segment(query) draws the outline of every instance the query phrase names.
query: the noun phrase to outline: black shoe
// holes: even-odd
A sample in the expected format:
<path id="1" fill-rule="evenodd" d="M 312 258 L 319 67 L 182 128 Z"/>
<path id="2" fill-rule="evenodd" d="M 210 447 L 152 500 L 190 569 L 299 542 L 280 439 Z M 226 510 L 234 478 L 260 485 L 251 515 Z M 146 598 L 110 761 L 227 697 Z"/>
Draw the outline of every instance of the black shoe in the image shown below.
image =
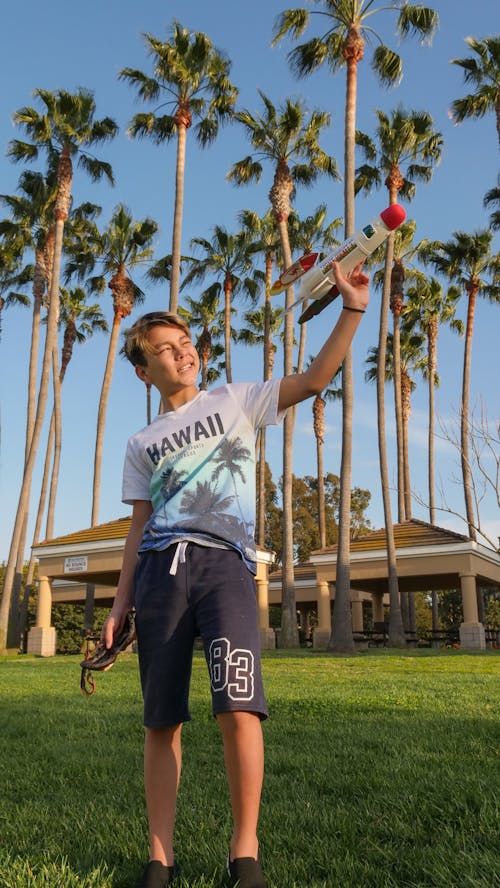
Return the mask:
<path id="1" fill-rule="evenodd" d="M 267 888 L 262 869 L 260 853 L 257 860 L 251 857 L 235 858 L 232 862 L 228 856 L 227 865 L 227 869 L 229 876 L 229 880 L 230 888 Z"/>
<path id="2" fill-rule="evenodd" d="M 135 888 L 165 888 L 173 883 L 179 873 L 177 865 L 170 866 L 166 866 L 159 861 L 153 860 L 148 863 L 145 869 L 141 879 L 137 884 Z"/>

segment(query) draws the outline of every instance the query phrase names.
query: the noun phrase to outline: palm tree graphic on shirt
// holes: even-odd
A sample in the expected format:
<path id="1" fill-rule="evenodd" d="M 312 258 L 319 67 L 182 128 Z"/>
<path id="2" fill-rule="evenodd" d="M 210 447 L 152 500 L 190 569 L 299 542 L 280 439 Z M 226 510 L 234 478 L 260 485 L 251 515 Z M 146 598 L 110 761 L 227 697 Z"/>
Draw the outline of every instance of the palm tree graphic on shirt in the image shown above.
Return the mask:
<path id="1" fill-rule="evenodd" d="M 162 472 L 160 477 L 161 483 L 160 491 L 162 496 L 165 501 L 174 497 L 183 486 L 182 482 L 188 473 L 185 470 L 179 471 L 172 467 L 168 467 Z"/>
<path id="2" fill-rule="evenodd" d="M 218 537 L 224 537 L 241 543 L 243 547 L 247 547 L 249 535 L 246 522 L 240 506 L 236 480 L 238 476 L 244 484 L 246 478 L 240 464 L 248 461 L 252 457 L 249 449 L 244 446 L 240 437 L 223 441 L 212 461 L 216 466 L 209 481 L 197 481 L 195 490 L 186 490 L 182 497 L 179 513 L 189 515 L 186 525 L 201 526 Z M 230 473 L 234 489 L 234 495 L 226 496 L 217 488 L 220 477 L 225 471 Z M 241 520 L 229 510 L 236 498 Z"/>
<path id="3" fill-rule="evenodd" d="M 238 475 L 243 484 L 247 480 L 240 464 L 247 462 L 251 459 L 251 454 L 249 450 L 243 443 L 241 437 L 237 437 L 233 439 L 225 439 L 221 444 L 213 461 L 217 465 L 212 474 L 212 479 L 216 482 L 222 472 L 228 471 L 232 479 L 236 500 L 242 521 L 246 521 L 241 508 L 236 479 Z"/>

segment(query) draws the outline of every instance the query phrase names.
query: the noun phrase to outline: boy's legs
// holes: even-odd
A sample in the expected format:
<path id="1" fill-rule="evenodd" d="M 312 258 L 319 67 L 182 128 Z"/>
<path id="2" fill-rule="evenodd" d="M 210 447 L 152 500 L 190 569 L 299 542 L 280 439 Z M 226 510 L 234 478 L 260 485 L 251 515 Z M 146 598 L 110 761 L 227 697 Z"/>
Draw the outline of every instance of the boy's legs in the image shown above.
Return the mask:
<path id="1" fill-rule="evenodd" d="M 211 549 L 206 553 L 196 551 L 194 546 L 189 559 L 193 588 L 197 590 L 196 619 L 204 645 L 210 677 L 213 707 L 223 738 L 225 763 L 230 793 L 233 818 L 233 828 L 230 844 L 230 860 L 253 860 L 254 877 L 259 868 L 256 863 L 259 849 L 257 831 L 264 767 L 264 752 L 261 722 L 268 714 L 262 683 L 255 580 L 236 552 Z M 264 885 L 263 877 L 258 881 L 254 878 L 248 885 Z M 240 877 L 241 886 L 247 885 L 247 881 Z"/>
<path id="2" fill-rule="evenodd" d="M 225 763 L 230 792 L 233 820 L 233 831 L 230 844 L 230 858 L 252 857 L 256 859 L 258 854 L 257 827 L 264 770 L 264 750 L 261 723 L 259 715 L 251 712 L 238 711 L 217 714 L 217 719 L 223 738 Z"/>
<path id="3" fill-rule="evenodd" d="M 177 795 L 181 769 L 181 724 L 189 719 L 188 697 L 194 635 L 194 627 L 186 598 L 186 581 L 181 571 L 176 575 L 170 575 L 169 570 L 175 554 L 175 546 L 164 552 L 149 552 L 140 557 L 136 571 L 135 584 L 136 625 L 139 653 L 139 660 L 144 706 L 145 740 L 144 747 L 144 778 L 150 840 L 150 861 L 156 861 L 156 869 L 160 866 L 160 878 L 149 878 L 147 866 L 141 885 L 165 884 L 166 875 L 162 875 L 161 866 L 174 868 L 173 840 Z"/>
<path id="4" fill-rule="evenodd" d="M 177 794 L 180 778 L 182 757 L 181 746 L 181 724 L 171 728 L 157 729 L 146 727 L 144 751 L 144 778 L 150 840 L 150 860 L 157 860 L 167 866 L 174 866 L 173 838 L 175 821 Z"/>

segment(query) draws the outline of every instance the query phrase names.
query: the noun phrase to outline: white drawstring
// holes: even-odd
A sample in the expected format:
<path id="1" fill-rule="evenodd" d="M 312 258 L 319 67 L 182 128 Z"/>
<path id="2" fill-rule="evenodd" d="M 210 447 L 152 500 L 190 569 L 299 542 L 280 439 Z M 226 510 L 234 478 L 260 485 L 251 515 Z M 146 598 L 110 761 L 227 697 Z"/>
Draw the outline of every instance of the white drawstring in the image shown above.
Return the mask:
<path id="1" fill-rule="evenodd" d="M 177 571 L 178 564 L 181 563 L 181 564 L 185 563 L 186 559 L 185 555 L 188 543 L 187 539 L 182 541 L 178 542 L 176 546 L 176 550 L 171 565 L 169 573 L 171 575 L 176 575 Z"/>

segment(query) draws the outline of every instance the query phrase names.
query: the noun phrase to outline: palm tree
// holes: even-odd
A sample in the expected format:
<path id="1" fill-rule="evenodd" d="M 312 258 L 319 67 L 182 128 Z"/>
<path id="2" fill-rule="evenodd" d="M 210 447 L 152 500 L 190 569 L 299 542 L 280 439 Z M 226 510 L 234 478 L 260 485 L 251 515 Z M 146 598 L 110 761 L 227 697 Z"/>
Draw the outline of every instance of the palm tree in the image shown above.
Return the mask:
<path id="1" fill-rule="evenodd" d="M 339 217 L 324 225 L 327 211 L 326 204 L 321 204 L 311 215 L 302 219 L 293 211 L 290 215 L 288 224 L 291 250 L 294 254 L 298 252 L 306 255 L 316 250 L 320 252 L 320 258 L 324 257 L 323 250 L 339 242 L 335 235 L 336 230 L 341 226 L 342 221 Z M 306 339 L 307 322 L 300 325 L 300 333 L 298 353 L 296 365 L 297 372 L 302 372 L 304 362 Z"/>
<path id="2" fill-rule="evenodd" d="M 33 301 L 27 396 L 27 412 L 25 438 L 25 462 L 29 454 L 35 418 L 37 385 L 37 373 L 42 305 L 45 295 L 49 291 L 53 257 L 55 234 L 54 207 L 57 194 L 57 185 L 54 153 L 49 152 L 49 170 L 46 176 L 38 172 L 27 170 L 20 175 L 18 186 L 19 195 L 0 195 L 0 200 L 10 210 L 10 218 L 0 222 L 0 232 L 9 241 L 19 242 L 34 254 L 34 265 L 32 289 Z M 10 621 L 11 631 L 11 640 L 15 646 L 20 635 L 19 612 L 18 604 L 21 590 L 29 512 L 27 507 L 19 540 L 16 567 L 13 584 Z M 27 495 L 27 504 L 30 499 L 30 489 Z"/>
<path id="3" fill-rule="evenodd" d="M 33 274 L 33 268 L 28 266 L 22 267 L 22 249 L 13 242 L 0 242 L 0 337 L 1 335 L 2 313 L 4 308 L 15 305 L 20 305 L 26 307 L 30 305 L 30 300 L 27 295 L 10 289 L 12 287 L 24 286 L 32 280 Z"/>
<path id="4" fill-rule="evenodd" d="M 472 489 L 471 466 L 469 456 L 469 414 L 471 367 L 473 333 L 476 304 L 478 296 L 483 296 L 495 303 L 500 302 L 500 253 L 492 254 L 491 248 L 493 236 L 491 231 L 484 230 L 469 234 L 459 231 L 453 233 L 453 238 L 446 242 L 436 242 L 429 245 L 423 259 L 431 264 L 439 274 L 445 276 L 459 287 L 460 291 L 467 293 L 467 316 L 466 320 L 460 415 L 461 419 L 461 458 L 466 516 L 470 539 L 477 539 Z"/>
<path id="5" fill-rule="evenodd" d="M 328 387 L 323 393 L 318 395 L 314 398 L 312 407 L 313 417 L 313 427 L 316 440 L 317 462 L 318 504 L 318 522 L 320 541 L 320 547 L 325 549 L 326 545 L 325 492 L 325 480 L 323 460 L 323 450 L 325 435 L 325 407 L 327 401 L 338 400 L 342 398 L 342 392 L 340 388 L 333 389 Z M 341 371 L 340 367 L 332 380 L 332 382 Z"/>
<path id="6" fill-rule="evenodd" d="M 440 161 L 442 145 L 441 134 L 434 131 L 432 117 L 426 112 L 406 111 L 399 105 L 390 116 L 377 109 L 378 124 L 377 131 L 378 151 L 375 142 L 365 135 L 358 134 L 357 140 L 369 162 L 356 170 L 356 190 L 370 191 L 374 185 L 381 185 L 381 174 L 385 174 L 385 184 L 388 190 L 390 204 L 397 202 L 399 195 L 409 202 L 415 194 L 417 181 L 430 182 L 434 165 Z M 394 392 L 398 453 L 398 521 L 411 518 L 411 493 L 404 484 L 403 466 L 400 456 L 404 451 L 402 444 L 403 432 L 401 394 L 402 389 L 399 371 L 400 362 L 399 321 L 403 307 L 404 266 L 401 258 L 395 256 L 390 277 L 390 289 L 388 300 L 393 319 L 394 381 Z M 387 298 L 387 294 L 382 293 L 382 299 Z"/>
<path id="7" fill-rule="evenodd" d="M 272 210 L 280 236 L 281 256 L 284 267 L 290 267 L 292 260 L 288 228 L 288 222 L 291 211 L 291 199 L 297 185 L 311 186 L 321 173 L 337 180 L 338 174 L 335 161 L 320 148 L 318 140 L 322 131 L 330 122 L 329 114 L 314 110 L 308 118 L 302 103 L 287 99 L 281 108 L 277 109 L 265 94 L 259 91 L 264 107 L 263 115 L 244 110 L 235 115 L 246 131 L 252 146 L 252 153 L 234 164 L 228 175 L 229 180 L 241 185 L 260 180 L 263 172 L 262 160 L 270 162 L 274 169 L 274 180 L 269 194 Z M 282 620 L 281 643 L 283 647 L 294 647 L 298 645 L 293 559 L 292 465 L 294 412 L 289 410 L 285 416 L 283 434 L 283 529 Z M 293 373 L 293 352 L 294 336 L 293 311 L 285 313 L 284 342 L 284 376 Z M 292 306 L 294 290 L 292 285 L 286 292 L 285 308 Z"/>
<path id="8" fill-rule="evenodd" d="M 422 347 L 424 340 L 423 334 L 413 332 L 410 326 L 400 329 L 400 351 L 399 355 L 402 414 L 402 446 L 405 482 L 405 488 L 411 492 L 408 425 L 411 413 L 411 393 L 416 386 L 410 376 L 411 368 L 422 369 L 423 359 Z M 369 367 L 364 376 L 369 381 L 376 381 L 378 390 L 380 385 L 381 367 L 383 367 L 383 381 L 395 379 L 394 337 L 388 332 L 384 346 L 384 365 L 381 364 L 379 346 L 370 348 L 367 360 Z M 388 498 L 389 490 L 385 435 L 379 432 L 379 446 L 382 450 L 381 465 L 381 473 L 383 497 Z M 398 591 L 398 596 L 400 600 L 403 629 L 415 630 L 412 623 L 408 596 Z M 395 544 L 392 522 L 389 533 L 386 533 L 388 545 L 388 569 L 391 573 L 391 564 L 396 565 L 395 555 L 392 563 L 389 548 Z M 391 621 L 388 632 L 391 633 Z M 400 644 L 397 638 L 395 644 Z M 391 612 L 390 620 L 394 617 Z"/>
<path id="9" fill-rule="evenodd" d="M 225 366 L 227 383 L 232 383 L 231 340 L 232 336 L 231 317 L 233 297 L 243 293 L 255 301 L 264 275 L 258 271 L 250 275 L 254 259 L 253 246 L 246 232 L 241 231 L 234 234 L 229 233 L 225 227 L 215 225 L 211 241 L 201 237 L 196 237 L 191 240 L 191 247 L 197 247 L 202 254 L 201 258 L 189 257 L 185 259 L 190 268 L 182 282 L 181 290 L 192 283 L 204 280 L 207 275 L 217 278 L 213 286 L 216 293 L 223 291 L 225 300 L 224 315 Z"/>
<path id="10" fill-rule="evenodd" d="M 483 202 L 485 207 L 493 206 L 495 208 L 490 218 L 490 228 L 494 231 L 500 231 L 500 175 L 497 180 L 497 185 L 486 193 Z"/>
<path id="11" fill-rule="evenodd" d="M 20 194 L 0 196 L 0 200 L 10 209 L 11 218 L 0 223 L 0 230 L 8 239 L 20 240 L 25 249 L 30 249 L 34 254 L 35 260 L 32 278 L 33 308 L 28 381 L 27 414 L 25 441 L 25 461 L 29 453 L 35 417 L 37 380 L 37 370 L 40 332 L 41 312 L 45 295 L 50 289 L 55 236 L 54 207 L 57 194 L 57 185 L 54 153 L 49 151 L 49 170 L 46 176 L 35 171 L 26 171 L 20 176 L 18 188 Z M 19 542 L 17 564 L 13 585 L 11 615 L 12 643 L 17 644 L 22 624 L 17 625 L 19 612 L 18 604 L 22 581 L 27 532 L 28 513 L 27 509 Z M 65 224 L 65 239 L 75 227 L 99 214 L 100 208 L 88 201 L 72 209 Z M 58 377 L 57 352 L 54 348 L 53 359 L 53 373 L 55 396 L 57 402 Z M 59 418 L 59 410 L 57 406 L 56 414 Z"/>
<path id="12" fill-rule="evenodd" d="M 28 456 L 35 416 L 37 377 L 37 367 L 42 303 L 50 285 L 55 233 L 54 210 L 57 188 L 55 173 L 51 172 L 46 176 L 38 172 L 26 171 L 20 176 L 18 187 L 20 194 L 12 195 L 0 195 L 0 201 L 10 210 L 11 218 L 0 222 L 0 234 L 10 240 L 21 241 L 26 249 L 30 249 L 34 254 L 34 267 L 32 293 L 33 297 L 33 312 L 30 348 L 25 457 Z"/>
<path id="13" fill-rule="evenodd" d="M 282 322 L 281 311 L 272 307 L 270 293 L 272 285 L 274 265 L 279 261 L 280 251 L 280 238 L 276 228 L 275 218 L 271 208 L 262 217 L 250 210 L 243 210 L 238 217 L 242 228 L 253 242 L 255 257 L 260 254 L 264 256 L 265 272 L 264 303 L 261 312 L 250 312 L 245 315 L 247 330 L 240 333 L 240 340 L 252 344 L 262 340 L 263 346 L 263 380 L 267 382 L 272 376 L 276 349 L 272 339 Z M 258 432 L 256 442 L 256 449 L 258 456 L 257 491 L 256 543 L 264 549 L 265 543 L 266 497 L 266 428 L 262 427 Z M 249 333 L 248 338 L 244 339 L 245 332 Z M 276 320 L 280 315 L 280 322 Z"/>
<path id="14" fill-rule="evenodd" d="M 124 68 L 118 76 L 136 87 L 139 98 L 147 102 L 162 100 L 160 105 L 152 111 L 135 115 L 129 126 L 129 135 L 150 138 L 158 145 L 177 137 L 177 149 L 175 203 L 172 242 L 172 273 L 170 287 L 170 311 L 177 312 L 179 286 L 186 141 L 187 130 L 192 126 L 193 117 L 198 121 L 195 128 L 196 141 L 203 148 L 215 141 L 221 124 L 231 119 L 238 92 L 229 79 L 231 63 L 222 53 L 215 49 L 208 36 L 200 32 L 190 32 L 174 20 L 167 40 L 163 42 L 149 34 L 144 35 L 147 49 L 153 60 L 153 75 L 149 76 L 137 69 Z M 166 108 L 170 113 L 158 115 L 158 110 Z"/>
<path id="15" fill-rule="evenodd" d="M 481 118 L 492 111 L 495 115 L 498 140 L 500 145 L 500 35 L 479 40 L 469 36 L 465 41 L 476 56 L 460 59 L 451 59 L 452 63 L 458 65 L 463 69 L 464 81 L 477 87 L 476 91 L 452 102 L 451 109 L 452 119 L 458 124 L 469 118 Z"/>
<path id="16" fill-rule="evenodd" d="M 80 286 L 72 289 L 60 288 L 60 325 L 63 330 L 63 340 L 59 375 L 61 386 L 64 380 L 68 366 L 72 358 L 75 343 L 82 344 L 92 337 L 96 331 L 107 332 L 108 326 L 99 304 L 87 304 L 87 293 Z M 50 540 L 53 536 L 55 500 L 57 490 L 61 447 L 60 435 L 53 435 L 57 430 L 55 423 L 51 420 L 46 459 L 50 463 L 50 457 L 53 443 L 55 443 L 55 448 L 47 513 L 45 538 Z M 43 501 L 43 482 L 40 501 Z"/>
<path id="17" fill-rule="evenodd" d="M 355 232 L 354 211 L 355 183 L 355 150 L 357 91 L 357 69 L 364 56 L 366 41 L 375 36 L 379 42 L 373 53 L 372 67 L 382 84 L 389 86 L 397 83 L 402 77 L 402 61 L 398 54 L 386 46 L 370 25 L 374 13 L 391 11 L 397 14 L 397 33 L 402 38 L 415 34 L 422 39 L 431 37 L 438 23 L 438 16 L 431 8 L 407 2 L 402 4 L 394 0 L 383 6 L 374 8 L 372 0 L 322 0 L 321 10 L 293 9 L 284 11 L 278 19 L 275 31 L 274 45 L 288 34 L 294 39 L 300 38 L 314 16 L 318 16 L 321 23 L 326 22 L 326 28 L 321 35 L 296 46 L 289 54 L 289 60 L 293 71 L 299 76 L 305 76 L 317 70 L 325 63 L 333 73 L 346 66 L 346 89 L 344 143 L 344 215 L 345 237 L 351 236 Z M 348 349 L 342 366 L 343 410 L 341 480 L 339 515 L 339 535 L 337 560 L 335 617 L 329 647 L 338 650 L 353 650 L 350 598 L 350 515 L 352 470 L 352 434 L 353 388 L 352 349 Z M 396 589 L 392 583 L 391 611 L 394 607 L 396 622 L 399 608 Z M 394 636 L 403 637 L 401 628 Z"/>
<path id="18" fill-rule="evenodd" d="M 200 358 L 201 380 L 200 388 L 206 390 L 208 386 L 209 364 L 214 352 L 214 345 L 222 334 L 223 322 L 220 317 L 219 298 L 218 289 L 213 286 L 203 292 L 197 300 L 190 297 L 185 297 L 186 307 L 179 307 L 178 314 L 184 319 L 191 329 L 202 328 L 196 343 L 196 347 Z"/>
<path id="19" fill-rule="evenodd" d="M 70 290 L 60 289 L 60 326 L 64 329 L 61 353 L 60 382 L 62 386 L 72 356 L 75 343 L 84 344 L 97 331 L 107 332 L 108 325 L 98 304 L 88 305 L 86 301 L 86 292 L 78 287 Z M 43 474 L 32 544 L 32 550 L 26 574 L 24 600 L 21 606 L 20 626 L 23 632 L 26 622 L 28 601 L 32 590 L 35 562 L 33 547 L 39 542 L 41 528 L 49 484 L 49 476 L 56 429 L 56 420 L 55 409 L 53 409 L 46 448 Z M 59 457 L 61 446 L 60 441 L 56 443 L 50 486 L 49 504 L 47 510 L 45 537 L 51 540 L 53 533 L 55 503 L 58 481 Z"/>
<path id="20" fill-rule="evenodd" d="M 438 336 L 440 327 L 447 323 L 453 331 L 463 335 L 463 324 L 456 316 L 457 301 L 460 297 L 460 291 L 455 287 L 449 287 L 445 294 L 438 279 L 415 270 L 411 276 L 411 282 L 406 291 L 407 303 L 403 310 L 403 320 L 411 329 L 420 329 L 426 337 L 427 347 L 426 377 L 428 384 L 428 484 L 429 518 L 431 525 L 436 523 L 435 493 L 434 438 L 435 419 L 434 396 L 437 379 L 437 364 Z"/>
<path id="21" fill-rule="evenodd" d="M 267 300 L 260 308 L 246 312 L 244 316 L 245 326 L 238 334 L 238 341 L 246 345 L 263 345 L 264 355 L 264 381 L 272 378 L 276 348 L 273 339 L 279 332 L 283 323 L 283 309 L 279 307 L 274 309 Z M 265 478 L 266 454 L 266 427 L 261 427 L 258 432 L 256 440 L 256 451 L 258 455 L 258 480 L 256 526 L 256 542 L 261 548 L 265 546 L 266 487 Z M 266 272 L 266 291 L 268 291 L 268 281 Z"/>
<path id="22" fill-rule="evenodd" d="M 113 374 L 122 319 L 129 316 L 135 305 L 143 301 L 144 293 L 128 274 L 131 270 L 148 262 L 153 254 L 151 243 L 158 229 L 157 223 L 149 217 L 135 222 L 130 212 L 123 204 L 118 204 L 106 228 L 101 233 L 95 224 L 89 225 L 68 249 L 70 257 L 65 270 L 67 280 L 74 274 L 78 281 L 86 278 L 90 292 L 103 293 L 109 276 L 107 286 L 111 291 L 113 303 L 113 320 L 98 410 L 95 451 L 91 524 L 95 526 L 98 521 L 102 457 L 107 407 Z M 98 273 L 93 275 L 96 265 L 101 265 Z"/>
<path id="23" fill-rule="evenodd" d="M 389 305 L 403 304 L 403 286 L 406 275 L 406 266 L 424 242 L 414 246 L 413 242 L 416 229 L 416 224 L 414 220 L 407 220 L 394 232 L 394 243 L 393 264 L 391 272 L 390 285 Z M 397 447 L 397 485 L 398 521 L 400 522 L 411 516 L 411 493 L 405 488 L 403 442 L 402 411 L 400 382 L 394 384 L 394 395 Z M 375 265 L 381 262 L 385 267 L 385 258 L 386 248 L 385 243 L 375 251 L 370 258 L 369 263 Z M 376 288 L 382 289 L 385 276 L 384 268 L 377 270 L 373 276 L 373 283 Z"/>
<path id="24" fill-rule="evenodd" d="M 16 560 L 26 511 L 28 507 L 32 476 L 45 414 L 53 353 L 57 342 L 57 327 L 59 311 L 59 282 L 64 228 L 70 207 L 73 176 L 73 158 L 78 157 L 78 163 L 95 181 L 105 176 L 113 183 L 111 166 L 87 153 L 90 146 L 114 137 L 117 131 L 117 124 L 109 117 L 95 121 L 95 104 L 92 92 L 81 88 L 74 95 L 64 90 L 53 92 L 37 89 L 34 94 L 42 102 L 44 109 L 42 115 L 33 107 L 25 107 L 14 113 L 14 123 L 24 128 L 31 141 L 25 142 L 16 139 L 9 144 L 8 153 L 14 161 L 28 161 L 37 159 L 40 151 L 45 152 L 52 161 L 57 154 L 57 192 L 54 211 L 55 221 L 53 263 L 51 273 L 47 327 L 37 406 L 29 452 L 26 462 L 5 576 L 2 603 L 0 607 L 0 651 L 5 647 L 7 626 Z"/>
<path id="25" fill-rule="evenodd" d="M 264 361 L 263 380 L 265 381 L 271 378 L 272 374 L 271 364 L 274 357 L 274 352 L 271 339 L 271 319 L 273 311 L 271 303 L 270 291 L 272 285 L 273 269 L 279 255 L 280 245 L 280 239 L 276 229 L 275 217 L 271 209 L 262 217 L 253 211 L 245 210 L 239 214 L 239 222 L 253 244 L 253 250 L 255 257 L 260 254 L 264 256 L 265 270 L 264 309 L 264 329 L 263 333 Z"/>
<path id="26" fill-rule="evenodd" d="M 399 496 L 399 520 L 411 518 L 411 492 L 409 484 L 408 459 L 401 461 L 399 454 L 405 454 L 405 433 L 402 374 L 399 320 L 403 305 L 404 268 L 402 262 L 394 262 L 394 250 L 395 234 L 387 240 L 381 306 L 381 316 L 378 351 L 379 371 L 377 382 L 377 399 L 381 474 L 387 544 L 390 594 L 395 605 L 391 607 L 389 634 L 390 642 L 398 646 L 405 644 L 401 620 L 397 613 L 397 602 L 400 597 L 391 507 L 388 483 L 387 450 L 385 442 L 385 354 L 387 335 L 387 315 L 391 307 L 393 318 L 393 372 L 398 442 L 398 491 L 404 489 L 404 497 Z M 416 191 L 415 180 L 429 181 L 433 171 L 433 164 L 439 161 L 442 141 L 440 134 L 434 131 L 432 117 L 425 112 L 407 112 L 400 105 L 390 116 L 377 110 L 379 151 L 372 140 L 359 134 L 357 138 L 369 160 L 376 161 L 376 166 L 365 165 L 357 171 L 356 188 L 369 191 L 374 183 L 380 184 L 380 169 L 386 174 L 385 183 L 388 190 L 390 204 L 396 203 L 400 193 L 410 200 Z"/>
<path id="27" fill-rule="evenodd" d="M 266 307 L 262 304 L 259 308 L 253 309 L 245 313 L 243 318 L 245 325 L 239 332 L 237 338 L 238 342 L 249 346 L 260 345 L 264 348 L 267 340 L 267 349 L 269 356 L 265 364 L 266 378 L 271 380 L 273 373 L 277 347 L 274 342 L 274 338 L 279 334 L 282 328 L 284 311 L 282 307 L 272 308 L 268 319 L 267 316 Z M 269 338 L 267 339 L 266 332 L 267 320 L 269 321 Z"/>

